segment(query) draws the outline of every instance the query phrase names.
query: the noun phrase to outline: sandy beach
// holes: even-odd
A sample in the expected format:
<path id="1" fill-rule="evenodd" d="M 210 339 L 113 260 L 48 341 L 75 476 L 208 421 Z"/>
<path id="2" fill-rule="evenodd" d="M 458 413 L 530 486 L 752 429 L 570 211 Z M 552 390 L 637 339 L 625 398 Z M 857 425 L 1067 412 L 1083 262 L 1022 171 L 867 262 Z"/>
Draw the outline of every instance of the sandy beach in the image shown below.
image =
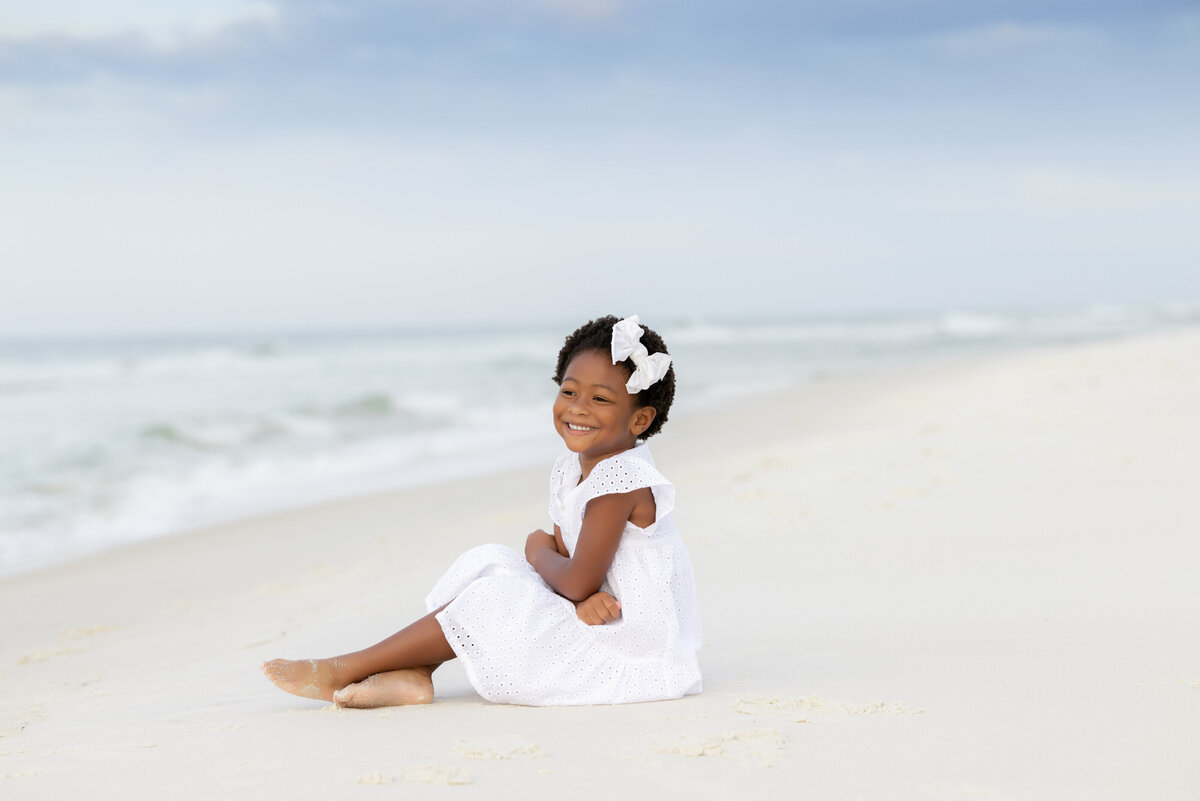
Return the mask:
<path id="1" fill-rule="evenodd" d="M 1187 329 L 1124 340 L 1045 349 L 821 380 L 783 394 L 740 400 L 672 421 L 652 443 L 658 464 L 678 487 L 677 518 L 694 563 L 705 616 L 704 694 L 677 701 L 612 707 L 530 708 L 489 704 L 475 695 L 457 664 L 439 670 L 435 704 L 382 710 L 344 710 L 281 693 L 258 673 L 264 658 L 325 656 L 370 644 L 422 614 L 421 599 L 457 554 L 480 542 L 520 545 L 530 530 L 545 526 L 548 466 L 321 505 L 126 548 L 0 582 L 0 796 L 6 799 L 117 798 L 559 798 L 563 797 L 897 799 L 1195 799 L 1200 797 L 1200 491 L 1200 330 Z"/>

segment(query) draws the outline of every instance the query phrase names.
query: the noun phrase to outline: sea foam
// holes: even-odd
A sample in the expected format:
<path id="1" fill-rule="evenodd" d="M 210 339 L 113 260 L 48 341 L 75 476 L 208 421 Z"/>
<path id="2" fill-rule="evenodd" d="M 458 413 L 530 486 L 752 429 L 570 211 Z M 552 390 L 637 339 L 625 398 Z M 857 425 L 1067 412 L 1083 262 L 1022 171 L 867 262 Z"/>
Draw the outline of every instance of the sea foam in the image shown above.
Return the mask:
<path id="1" fill-rule="evenodd" d="M 550 378 L 564 331 L 549 328 L 516 330 L 358 332 L 260 337 L 214 336 L 0 342 L 0 575 L 138 540 L 295 505 L 547 460 L 561 447 L 548 418 L 554 389 Z M 1200 311 L 1183 307 L 1145 308 L 1097 306 L 1076 311 L 1005 313 L 958 310 L 926 314 L 799 317 L 789 319 L 652 321 L 671 347 L 678 378 L 676 414 L 737 394 L 781 389 L 823 374 L 999 348 L 1065 342 L 1200 322 Z"/>

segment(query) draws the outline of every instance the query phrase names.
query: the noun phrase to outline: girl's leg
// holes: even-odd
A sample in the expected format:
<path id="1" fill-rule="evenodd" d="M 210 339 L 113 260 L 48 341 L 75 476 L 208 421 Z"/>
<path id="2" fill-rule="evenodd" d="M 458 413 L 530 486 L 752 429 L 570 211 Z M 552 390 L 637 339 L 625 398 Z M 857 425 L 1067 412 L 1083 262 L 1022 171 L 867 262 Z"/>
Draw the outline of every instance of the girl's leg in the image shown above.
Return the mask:
<path id="1" fill-rule="evenodd" d="M 432 699 L 432 671 L 443 662 L 454 658 L 455 654 L 448 644 L 435 615 L 442 610 L 438 609 L 382 641 L 363 650 L 327 659 L 311 660 L 274 660 L 263 664 L 262 671 L 272 682 L 285 691 L 308 698 L 333 701 L 335 693 L 376 674 L 404 671 L 403 676 L 392 676 L 386 684 L 393 690 L 402 684 L 406 691 L 392 695 L 414 698 L 403 703 L 427 702 Z M 396 678 L 404 678 L 403 682 L 397 683 Z"/>

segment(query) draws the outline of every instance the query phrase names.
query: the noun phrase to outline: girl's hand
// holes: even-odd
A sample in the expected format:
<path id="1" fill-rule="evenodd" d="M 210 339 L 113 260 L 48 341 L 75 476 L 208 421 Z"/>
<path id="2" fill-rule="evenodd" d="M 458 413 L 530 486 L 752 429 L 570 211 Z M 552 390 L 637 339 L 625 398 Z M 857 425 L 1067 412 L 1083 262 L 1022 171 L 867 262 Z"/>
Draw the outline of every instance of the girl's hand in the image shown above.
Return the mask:
<path id="1" fill-rule="evenodd" d="M 617 620 L 620 616 L 621 603 L 607 592 L 601 591 L 575 604 L 577 616 L 581 621 L 588 625 L 602 625 Z"/>
<path id="2" fill-rule="evenodd" d="M 548 549 L 557 552 L 555 538 L 543 530 L 539 529 L 528 535 L 525 547 L 525 554 L 527 561 L 533 564 L 536 553 L 544 549 Z"/>

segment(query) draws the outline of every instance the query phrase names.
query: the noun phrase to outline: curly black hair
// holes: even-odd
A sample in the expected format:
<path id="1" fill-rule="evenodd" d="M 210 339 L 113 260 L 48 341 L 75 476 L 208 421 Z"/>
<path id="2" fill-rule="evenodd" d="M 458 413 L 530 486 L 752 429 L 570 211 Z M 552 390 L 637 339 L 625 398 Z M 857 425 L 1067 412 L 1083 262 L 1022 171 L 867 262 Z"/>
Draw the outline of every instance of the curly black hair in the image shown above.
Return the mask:
<path id="1" fill-rule="evenodd" d="M 601 352 L 611 357 L 612 328 L 621 318 L 609 315 L 588 322 L 567 337 L 559 353 L 556 370 L 552 380 L 561 385 L 568 364 L 578 353 L 592 350 Z M 667 420 L 675 392 L 675 373 L 673 363 L 663 378 L 648 388 L 638 393 L 636 401 L 638 408 L 648 406 L 655 408 L 655 416 L 649 427 L 641 434 L 641 439 L 647 439 L 659 432 Z M 640 340 L 650 353 L 668 353 L 666 346 L 659 334 L 643 324 L 644 333 Z M 637 369 L 630 358 L 619 363 L 625 369 L 627 377 Z"/>

